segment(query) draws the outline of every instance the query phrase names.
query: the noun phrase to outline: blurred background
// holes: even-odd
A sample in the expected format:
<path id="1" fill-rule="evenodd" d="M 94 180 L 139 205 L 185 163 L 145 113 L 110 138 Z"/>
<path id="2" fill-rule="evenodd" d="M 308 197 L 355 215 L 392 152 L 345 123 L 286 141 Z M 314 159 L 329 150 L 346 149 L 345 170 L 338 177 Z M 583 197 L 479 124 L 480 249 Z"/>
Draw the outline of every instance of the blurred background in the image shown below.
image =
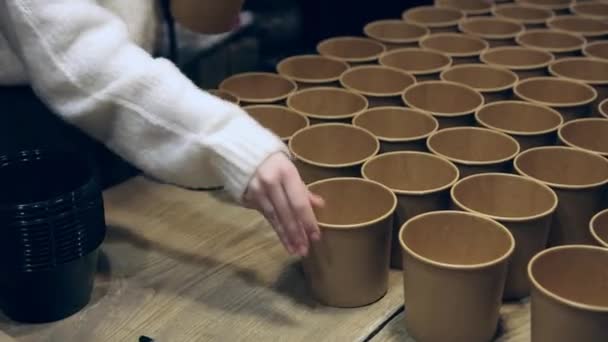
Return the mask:
<path id="1" fill-rule="evenodd" d="M 305 53 L 315 53 L 316 43 L 326 38 L 343 35 L 363 35 L 362 28 L 368 22 L 379 19 L 400 18 L 403 11 L 414 6 L 431 4 L 432 0 L 427 1 L 379 0 L 370 1 L 322 0 L 247 0 L 241 19 L 241 26 L 229 34 L 206 36 L 194 34 L 178 27 L 179 55 L 179 65 L 190 78 L 201 87 L 207 89 L 216 88 L 221 80 L 232 74 L 249 71 L 273 71 L 277 63 L 285 57 Z"/>

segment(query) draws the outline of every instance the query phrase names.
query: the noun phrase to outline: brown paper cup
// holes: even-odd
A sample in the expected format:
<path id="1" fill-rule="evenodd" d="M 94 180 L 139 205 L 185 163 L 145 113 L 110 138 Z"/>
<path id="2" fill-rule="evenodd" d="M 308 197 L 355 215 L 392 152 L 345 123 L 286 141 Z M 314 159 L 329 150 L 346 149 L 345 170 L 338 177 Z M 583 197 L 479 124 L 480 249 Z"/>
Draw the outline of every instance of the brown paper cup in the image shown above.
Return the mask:
<path id="1" fill-rule="evenodd" d="M 608 119 L 602 118 L 587 118 L 585 119 L 579 119 L 568 122 L 561 127 L 558 134 L 561 143 L 568 146 L 582 149 L 608 158 Z"/>
<path id="2" fill-rule="evenodd" d="M 517 35 L 525 30 L 524 25 L 511 20 L 492 17 L 474 17 L 472 18 L 467 18 L 460 21 L 459 26 L 460 31 L 467 34 L 481 38 L 487 41 L 490 47 L 507 46 L 516 45 L 515 39 Z"/>
<path id="3" fill-rule="evenodd" d="M 492 2 L 488 1 L 480 0 L 435 0 L 434 3 L 436 7 L 444 7 L 456 9 L 463 11 L 467 17 L 480 16 L 486 16 L 491 15 L 491 11 L 493 6 Z"/>
<path id="4" fill-rule="evenodd" d="M 527 275 L 527 266 L 532 257 L 544 249 L 547 243 L 551 221 L 558 202 L 557 195 L 548 186 L 526 177 L 496 173 L 475 175 L 461 180 L 451 189 L 451 196 L 454 204 L 458 209 L 486 216 L 503 224 L 513 234 L 515 241 L 515 249 L 509 264 L 509 269 L 504 292 L 504 298 L 508 300 L 520 299 L 529 295 L 530 291 L 530 285 Z"/>
<path id="5" fill-rule="evenodd" d="M 540 77 L 536 78 L 530 78 L 520 82 L 514 89 L 514 93 L 518 98 L 526 101 L 551 107 L 559 111 L 566 122 L 579 118 L 590 116 L 593 112 L 593 104 L 597 98 L 597 91 L 592 87 L 584 83 L 561 78 L 549 77 Z"/>
<path id="6" fill-rule="evenodd" d="M 416 77 L 417 82 L 421 82 L 431 80 L 440 80 L 439 76 L 442 71 L 451 66 L 452 62 L 451 57 L 439 52 L 415 48 L 405 48 L 387 52 L 380 57 L 379 62 L 382 65 L 399 69 L 404 71 Z"/>
<path id="7" fill-rule="evenodd" d="M 293 94 L 288 98 L 287 103 L 288 107 L 297 112 L 308 117 L 312 125 L 321 123 L 334 122 L 351 122 L 352 118 L 368 109 L 368 103 L 367 98 L 362 95 L 341 88 L 327 87 L 316 87 L 299 91 Z"/>
<path id="8" fill-rule="evenodd" d="M 529 276 L 533 285 L 531 300 L 531 340 L 537 342 L 569 342 L 574 341 L 597 342 L 608 341 L 608 299 L 606 295 L 608 291 L 608 283 L 604 280 L 608 278 L 608 250 L 600 247 L 586 246 L 565 246 L 549 249 L 540 253 L 530 262 L 528 269 Z"/>
<path id="9" fill-rule="evenodd" d="M 432 6 L 418 6 L 420 7 L 415 7 L 404 12 L 402 16 L 406 22 L 417 24 L 427 27 L 431 33 L 454 32 L 458 31 L 458 21 L 466 16 L 461 10 L 450 8 L 439 8 Z"/>
<path id="10" fill-rule="evenodd" d="M 603 101 L 598 105 L 599 110 L 598 110 L 602 118 L 608 118 L 608 99 L 607 99 Z"/>
<path id="11" fill-rule="evenodd" d="M 590 223 L 590 231 L 598 246 L 605 247 L 603 248 L 608 248 L 608 208 L 595 215 L 592 219 Z"/>
<path id="12" fill-rule="evenodd" d="M 430 136 L 427 141 L 427 146 L 430 151 L 435 154 L 451 161 L 459 168 L 461 177 L 467 177 L 471 175 L 482 173 L 503 172 L 510 172 L 512 168 L 512 162 L 515 157 L 520 151 L 520 147 L 516 140 L 505 134 L 495 131 L 483 128 L 473 127 L 457 127 L 455 128 L 443 129 Z"/>
<path id="13" fill-rule="evenodd" d="M 518 47 L 513 47 L 502 47 L 490 49 L 481 54 L 480 59 L 483 63 L 494 66 L 506 68 L 516 73 L 521 81 L 528 78 L 537 77 L 548 76 L 548 65 L 555 60 L 553 54 L 549 52 L 532 48 Z"/>
<path id="14" fill-rule="evenodd" d="M 291 94 L 297 90 L 297 85 L 292 81 L 277 74 L 257 72 L 251 72 L 234 75 L 222 81 L 219 87 L 220 90 L 230 92 L 239 98 L 242 106 L 254 104 L 262 104 L 279 103 L 285 100 Z"/>
<path id="15" fill-rule="evenodd" d="M 426 151 L 426 141 L 428 137 L 438 129 L 438 123 L 436 119 L 429 114 L 418 110 L 400 107 L 379 107 L 368 110 L 357 116 L 353 120 L 353 125 L 366 129 L 372 133 L 380 140 L 381 148 L 381 153 L 400 151 Z"/>
<path id="16" fill-rule="evenodd" d="M 518 81 L 518 76 L 513 72 L 504 68 L 481 64 L 463 64 L 452 67 L 441 74 L 441 80 L 454 82 L 466 85 L 481 93 L 484 97 L 485 103 L 490 103 L 498 101 L 502 101 L 511 99 L 513 95 L 513 88 Z"/>
<path id="17" fill-rule="evenodd" d="M 443 53 L 451 57 L 454 65 L 458 64 L 479 63 L 479 55 L 489 48 L 488 42 L 480 38 L 458 33 L 440 33 L 438 34 L 433 34 L 421 40 L 420 45 L 422 48 Z"/>
<path id="18" fill-rule="evenodd" d="M 397 195 L 398 203 L 395 213 L 391 254 L 391 266 L 398 269 L 402 269 L 403 263 L 403 257 L 399 240 L 399 230 L 406 221 L 421 214 L 434 211 L 449 209 L 449 190 L 459 177 L 459 170 L 450 162 L 437 156 L 428 153 L 408 151 L 410 152 L 395 152 L 383 154 L 373 158 L 364 164 L 362 172 L 364 178 L 376 181 L 388 187 Z"/>
<path id="19" fill-rule="evenodd" d="M 504 4 L 496 6 L 493 10 L 493 13 L 496 17 L 515 21 L 524 25 L 527 29 L 544 28 L 546 27 L 546 21 L 554 17 L 554 11 L 519 3 L 513 4 Z"/>
<path id="20" fill-rule="evenodd" d="M 516 3 L 523 4 L 535 7 L 552 10 L 556 15 L 564 15 L 569 13 L 569 7 L 573 0 L 516 0 Z"/>
<path id="21" fill-rule="evenodd" d="M 290 109 L 283 106 L 271 105 L 252 105 L 243 108 L 246 112 L 263 126 L 273 132 L 284 141 L 286 142 L 298 131 L 309 126 L 309 120 L 304 116 Z"/>
<path id="22" fill-rule="evenodd" d="M 580 54 L 586 43 L 586 39 L 579 35 L 566 32 L 556 31 L 545 29 L 535 29 L 523 32 L 516 37 L 516 42 L 521 46 L 538 49 L 552 53 L 556 59 L 581 55 Z"/>
<path id="23" fill-rule="evenodd" d="M 470 213 L 451 211 L 440 211 L 420 215 L 408 221 L 400 231 L 400 242 L 404 252 L 404 293 L 407 310 L 405 322 L 408 333 L 418 341 L 452 341 L 456 335 L 461 341 L 491 341 L 496 332 L 507 271 L 507 266 L 515 245 L 513 236 L 504 226 L 488 218 Z"/>
<path id="24" fill-rule="evenodd" d="M 598 20 L 604 21 L 604 22 L 608 21 L 608 2 L 603 3 L 599 2 L 591 2 L 578 2 L 571 4 L 570 8 L 571 12 L 579 16 L 586 17 Z"/>
<path id="25" fill-rule="evenodd" d="M 322 180 L 332 178 L 360 176 L 361 166 L 369 159 L 377 154 L 380 146 L 377 138 L 367 130 L 347 124 L 334 123 L 311 126 L 295 133 L 289 142 L 289 147 L 295 158 L 295 163 L 303 180 L 306 184 Z"/>
<path id="26" fill-rule="evenodd" d="M 277 66 L 278 73 L 283 76 L 296 82 L 300 90 L 312 87 L 325 86 L 339 86 L 339 79 L 341 74 L 346 71 L 349 67 L 347 63 L 326 57 L 317 55 L 302 55 L 287 58 L 281 61 Z"/>
<path id="27" fill-rule="evenodd" d="M 489 104 L 481 108 L 476 114 L 476 120 L 481 126 L 510 135 L 518 141 L 521 151 L 536 147 L 554 145 L 557 139 L 557 132 L 559 128 L 563 123 L 563 118 L 559 112 L 549 107 L 520 101 L 503 101 Z"/>
<path id="28" fill-rule="evenodd" d="M 402 104 L 401 96 L 408 87 L 416 83 L 416 79 L 409 74 L 399 69 L 395 68 L 377 65 L 366 65 L 352 68 L 343 73 L 340 79 L 341 85 L 346 89 L 362 95 L 366 97 L 370 107 L 394 106 L 398 106 Z"/>
<path id="29" fill-rule="evenodd" d="M 364 32 L 367 37 L 377 40 L 387 47 L 388 50 L 409 47 L 417 47 L 420 39 L 430 34 L 430 30 L 426 27 L 419 24 L 409 23 L 402 20 L 379 20 L 367 24 L 364 28 Z"/>
<path id="30" fill-rule="evenodd" d="M 395 195 L 381 184 L 367 180 L 354 178 L 339 178 L 312 183 L 309 187 L 310 191 L 323 197 L 326 203 L 324 207 L 316 210 L 316 214 L 323 238 L 312 244 L 309 256 L 303 259 L 303 267 L 309 287 L 314 297 L 323 304 L 336 307 L 359 307 L 373 303 L 385 295 L 388 289 L 390 244 L 393 215 L 397 202 Z"/>
<path id="31" fill-rule="evenodd" d="M 245 0 L 224 0 L 220 1 L 210 0 L 171 0 L 171 11 L 172 15 L 179 24 L 192 31 L 207 34 L 216 34 L 231 31 L 234 26 Z"/>
<path id="32" fill-rule="evenodd" d="M 575 148 L 555 146 L 557 147 L 542 147 L 530 149 L 520 154 L 515 160 L 514 165 L 519 174 L 539 180 L 552 188 L 558 194 L 559 202 L 552 224 L 549 242 L 551 246 L 574 244 L 592 244 L 593 240 L 588 230 L 588 224 L 592 217 L 603 208 L 603 201 L 608 180 L 608 160 L 598 155 Z"/>
<path id="33" fill-rule="evenodd" d="M 583 54 L 588 57 L 596 58 L 604 60 L 608 60 L 608 41 L 599 41 L 590 43 L 585 46 L 583 50 Z"/>
<path id="34" fill-rule="evenodd" d="M 474 114 L 484 103 L 484 98 L 479 92 L 467 86 L 458 83 L 439 81 L 427 81 L 410 86 L 403 95 L 403 101 L 408 107 L 421 110 L 430 113 L 438 120 L 440 129 L 459 126 L 469 126 L 475 124 Z"/>
<path id="35" fill-rule="evenodd" d="M 226 101 L 230 102 L 234 104 L 239 105 L 240 101 L 238 97 L 230 92 L 216 89 L 211 89 L 207 91 L 209 92 L 209 93 Z"/>
<path id="36" fill-rule="evenodd" d="M 599 116 L 598 106 L 604 99 L 608 98 L 608 60 L 599 60 L 583 57 L 573 57 L 559 60 L 551 64 L 548 71 L 555 76 L 582 82 L 594 87 L 598 94 L 596 101 L 593 105 L 594 110 L 593 113 L 595 116 Z"/>
<path id="37" fill-rule="evenodd" d="M 586 38 L 587 42 L 591 42 L 601 40 L 608 38 L 608 23 L 601 20 L 585 17 L 571 15 L 567 16 L 561 16 L 552 18 L 547 21 L 547 26 L 553 30 L 566 32 L 580 35 Z"/>
<path id="38" fill-rule="evenodd" d="M 317 45 L 317 52 L 324 56 L 342 61 L 351 65 L 351 66 L 363 64 L 372 64 L 376 62 L 382 53 L 386 52 L 386 47 L 381 43 L 373 39 L 358 37 L 337 37 L 324 40 Z"/>

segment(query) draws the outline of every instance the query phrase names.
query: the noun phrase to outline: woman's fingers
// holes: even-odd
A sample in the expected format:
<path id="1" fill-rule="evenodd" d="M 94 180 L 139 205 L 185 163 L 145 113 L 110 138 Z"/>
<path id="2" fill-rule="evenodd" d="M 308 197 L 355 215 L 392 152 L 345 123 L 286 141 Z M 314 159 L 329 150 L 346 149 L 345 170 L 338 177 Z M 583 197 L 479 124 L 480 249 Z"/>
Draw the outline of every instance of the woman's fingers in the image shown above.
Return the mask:
<path id="1" fill-rule="evenodd" d="M 320 233 L 310 199 L 308 190 L 300 178 L 298 173 L 294 166 L 294 168 L 286 171 L 285 174 L 284 189 L 296 219 L 304 229 L 306 234 L 310 239 L 315 241 L 320 239 Z"/>

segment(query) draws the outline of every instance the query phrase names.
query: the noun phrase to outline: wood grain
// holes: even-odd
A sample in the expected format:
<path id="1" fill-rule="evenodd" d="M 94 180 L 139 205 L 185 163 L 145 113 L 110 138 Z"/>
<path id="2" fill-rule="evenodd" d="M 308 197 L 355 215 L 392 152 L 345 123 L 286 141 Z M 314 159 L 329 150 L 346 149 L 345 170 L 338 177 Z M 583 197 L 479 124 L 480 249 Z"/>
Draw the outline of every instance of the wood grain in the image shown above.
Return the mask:
<path id="1" fill-rule="evenodd" d="M 349 341 L 364 340 L 400 308 L 402 301 L 401 274 L 391 274 L 391 288 L 385 298 L 370 306 L 357 309 L 335 309 L 318 305 L 310 298 L 297 262 L 286 255 L 269 226 L 257 213 L 227 204 L 221 193 L 189 191 L 157 183 L 138 177 L 108 191 L 104 194 L 109 231 L 103 249 L 95 291 L 90 305 L 77 315 L 57 323 L 38 325 L 22 325 L 0 318 L 0 329 L 20 342 L 123 341 L 134 342 L 143 334 L 162 342 L 199 341 L 271 341 L 275 339 L 295 341 Z"/>
<path id="2" fill-rule="evenodd" d="M 528 299 L 521 302 L 504 304 L 501 310 L 501 318 L 495 342 L 525 342 L 530 341 L 530 324 L 529 311 L 530 305 Z M 405 327 L 404 321 L 406 312 L 403 312 L 396 316 L 375 336 L 371 340 L 371 342 L 416 342 L 408 333 Z"/>

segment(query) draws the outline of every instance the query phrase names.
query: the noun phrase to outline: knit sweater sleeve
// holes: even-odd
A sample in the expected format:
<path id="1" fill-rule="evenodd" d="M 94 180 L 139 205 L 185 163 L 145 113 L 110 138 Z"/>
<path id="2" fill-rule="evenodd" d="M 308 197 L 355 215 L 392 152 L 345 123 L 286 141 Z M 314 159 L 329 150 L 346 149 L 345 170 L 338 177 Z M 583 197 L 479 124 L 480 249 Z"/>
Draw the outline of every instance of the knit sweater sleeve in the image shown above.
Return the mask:
<path id="1" fill-rule="evenodd" d="M 112 150 L 150 175 L 168 182 L 187 187 L 202 187 L 224 185 L 236 200 L 240 200 L 255 170 L 270 155 L 287 149 L 280 139 L 262 127 L 237 106 L 224 101 L 200 90 L 168 60 L 152 58 L 148 53 L 129 41 L 126 27 L 117 17 L 90 0 L 0 0 L 0 28 L 25 67 L 33 87 L 39 96 L 61 117 L 103 143 Z"/>

